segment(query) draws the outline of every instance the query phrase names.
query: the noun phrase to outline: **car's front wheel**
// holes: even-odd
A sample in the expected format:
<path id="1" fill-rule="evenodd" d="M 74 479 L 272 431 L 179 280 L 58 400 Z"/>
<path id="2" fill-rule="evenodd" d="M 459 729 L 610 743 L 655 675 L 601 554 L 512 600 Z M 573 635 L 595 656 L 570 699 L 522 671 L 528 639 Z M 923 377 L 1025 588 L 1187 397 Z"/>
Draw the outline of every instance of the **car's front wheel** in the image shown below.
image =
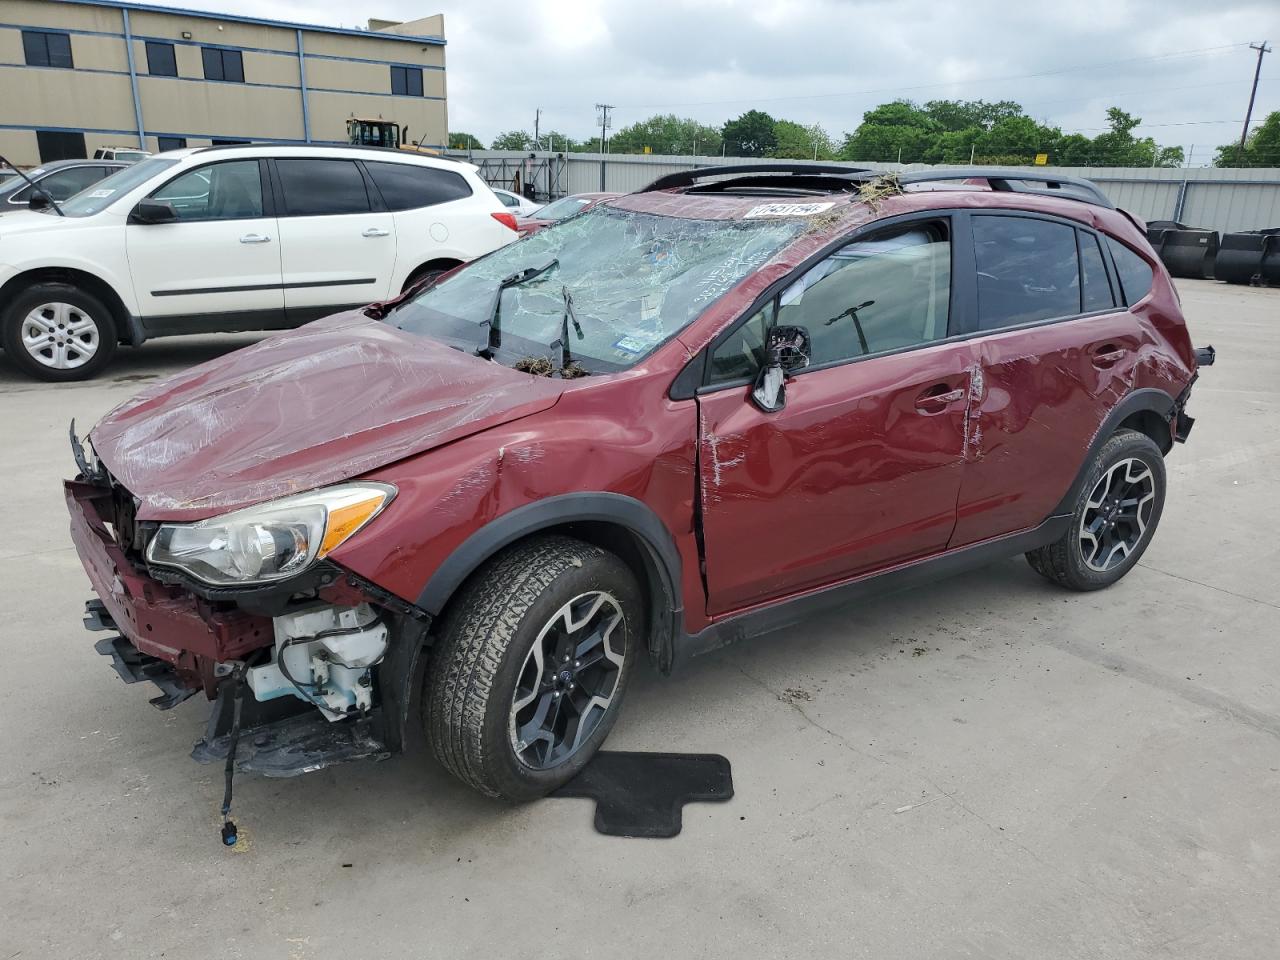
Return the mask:
<path id="1" fill-rule="evenodd" d="M 32 285 L 16 295 L 0 317 L 5 352 L 16 365 L 31 376 L 48 381 L 75 381 L 92 377 L 107 364 L 116 350 L 118 339 L 115 324 L 110 311 L 97 297 L 69 284 L 51 282 Z"/>
<path id="2" fill-rule="evenodd" d="M 1166 475 L 1162 451 L 1148 436 L 1125 428 L 1108 439 L 1094 459 L 1078 497 L 1069 528 L 1058 541 L 1025 554 L 1029 563 L 1038 573 L 1070 589 L 1085 591 L 1106 587 L 1122 578 L 1137 562 L 1149 544 L 1160 519 L 1165 497 Z"/>
<path id="3" fill-rule="evenodd" d="M 437 757 L 459 779 L 486 795 L 518 802 L 544 796 L 574 777 L 596 752 L 615 722 L 641 637 L 643 608 L 634 575 L 617 556 L 582 541 L 549 534 L 517 544 L 489 562 L 472 577 L 452 606 L 431 655 L 427 694 L 426 731 Z"/>

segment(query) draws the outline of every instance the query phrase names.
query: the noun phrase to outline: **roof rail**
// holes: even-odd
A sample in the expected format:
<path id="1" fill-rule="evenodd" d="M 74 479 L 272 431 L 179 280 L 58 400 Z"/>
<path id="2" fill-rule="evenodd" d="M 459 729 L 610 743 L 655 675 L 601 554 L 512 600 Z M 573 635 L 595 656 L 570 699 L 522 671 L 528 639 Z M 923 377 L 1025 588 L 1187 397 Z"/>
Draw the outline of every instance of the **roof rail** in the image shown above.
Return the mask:
<path id="1" fill-rule="evenodd" d="M 867 169 L 840 165 L 786 162 L 764 162 L 760 163 L 706 166 L 661 176 L 638 192 L 647 192 L 695 185 L 697 181 L 723 175 L 743 175 L 767 173 L 781 173 L 803 176 L 823 175 L 861 180 L 874 171 Z"/>
<path id="2" fill-rule="evenodd" d="M 903 184 L 980 179 L 987 181 L 992 191 L 1006 191 L 1071 199 L 1110 209 L 1117 208 L 1097 185 L 1087 179 L 1024 169 L 984 167 L 957 167 L 898 173 L 898 181 Z M 1041 184 L 1044 186 L 1020 186 L 1016 184 Z"/>

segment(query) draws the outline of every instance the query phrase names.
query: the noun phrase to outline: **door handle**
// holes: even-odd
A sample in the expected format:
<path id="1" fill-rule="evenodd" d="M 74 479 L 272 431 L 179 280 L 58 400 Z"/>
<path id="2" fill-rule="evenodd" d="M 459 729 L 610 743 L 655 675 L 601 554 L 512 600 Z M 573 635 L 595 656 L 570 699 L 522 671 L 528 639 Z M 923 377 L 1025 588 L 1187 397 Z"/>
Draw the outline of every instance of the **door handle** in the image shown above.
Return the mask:
<path id="1" fill-rule="evenodd" d="M 238 241 L 243 244 L 250 244 L 267 243 L 272 240 L 269 236 L 251 233 L 243 236 Z"/>
<path id="2" fill-rule="evenodd" d="M 1092 354 L 1092 362 L 1095 367 L 1103 369 L 1113 366 L 1121 361 L 1126 355 L 1128 351 L 1124 348 L 1112 343 L 1108 343 L 1093 349 Z"/>
<path id="3" fill-rule="evenodd" d="M 362 232 L 362 237 L 369 238 L 385 237 L 389 235 L 389 231 L 384 229 L 376 228 L 368 228 Z"/>
<path id="4" fill-rule="evenodd" d="M 932 414 L 944 411 L 947 406 L 966 397 L 966 391 L 962 388 L 948 389 L 949 385 L 944 383 L 929 388 L 920 394 L 915 401 L 916 409 L 922 413 Z"/>

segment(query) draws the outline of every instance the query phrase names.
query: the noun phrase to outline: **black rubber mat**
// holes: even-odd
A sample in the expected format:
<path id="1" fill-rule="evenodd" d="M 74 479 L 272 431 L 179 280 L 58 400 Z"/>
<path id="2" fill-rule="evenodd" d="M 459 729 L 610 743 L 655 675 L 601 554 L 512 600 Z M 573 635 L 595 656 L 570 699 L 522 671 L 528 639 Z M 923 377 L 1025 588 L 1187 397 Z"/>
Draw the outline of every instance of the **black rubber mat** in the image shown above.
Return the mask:
<path id="1" fill-rule="evenodd" d="M 677 836 L 682 829 L 682 807 L 690 801 L 724 801 L 733 797 L 732 775 L 729 761 L 721 755 L 632 752 L 599 752 L 573 780 L 553 793 L 552 797 L 590 798 L 596 801 L 594 824 L 599 833 L 614 836 L 658 838 Z"/>

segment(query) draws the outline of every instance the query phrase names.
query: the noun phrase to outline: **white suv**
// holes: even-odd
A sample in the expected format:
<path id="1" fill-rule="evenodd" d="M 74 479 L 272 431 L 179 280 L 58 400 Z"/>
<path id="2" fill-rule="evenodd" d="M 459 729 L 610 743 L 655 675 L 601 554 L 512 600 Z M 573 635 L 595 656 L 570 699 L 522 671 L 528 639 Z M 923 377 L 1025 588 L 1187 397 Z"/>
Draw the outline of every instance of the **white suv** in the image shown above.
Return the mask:
<path id="1" fill-rule="evenodd" d="M 120 342 L 137 346 L 149 337 L 208 332 L 279 329 L 397 295 L 405 288 L 515 240 L 515 220 L 469 164 L 375 148 L 268 145 L 242 145 L 173 151 L 143 160 L 93 185 L 55 209 L 15 212 L 0 219 L 0 330 L 6 355 L 29 375 L 56 381 L 85 379 L 103 369 Z"/>

